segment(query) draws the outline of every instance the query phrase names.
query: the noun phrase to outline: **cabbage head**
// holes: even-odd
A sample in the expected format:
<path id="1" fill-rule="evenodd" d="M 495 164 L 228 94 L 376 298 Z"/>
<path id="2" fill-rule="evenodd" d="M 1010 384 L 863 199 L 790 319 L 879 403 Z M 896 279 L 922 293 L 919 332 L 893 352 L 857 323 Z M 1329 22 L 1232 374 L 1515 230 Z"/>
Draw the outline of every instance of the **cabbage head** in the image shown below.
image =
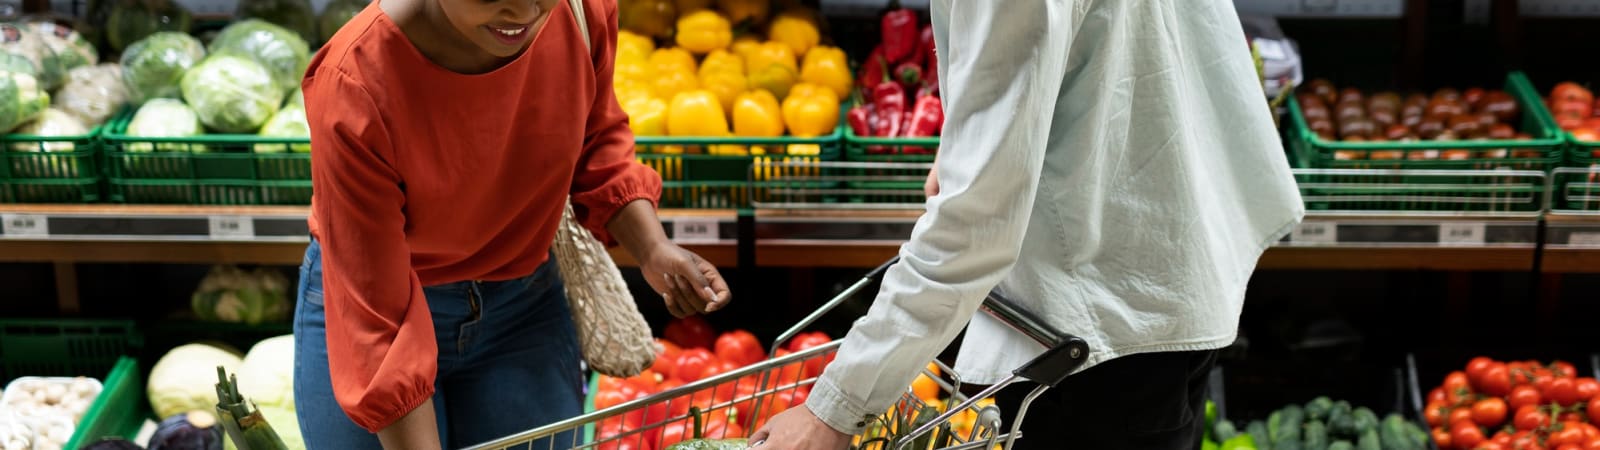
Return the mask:
<path id="1" fill-rule="evenodd" d="M 256 343 L 245 356 L 238 377 L 238 389 L 242 395 L 260 407 L 281 407 L 293 411 L 295 407 L 293 392 L 294 339 L 292 334 L 265 339 Z M 274 429 L 279 425 L 273 423 Z"/>
<path id="2" fill-rule="evenodd" d="M 207 59 L 184 75 L 181 85 L 184 99 L 198 114 L 202 123 L 214 130 L 225 133 L 254 133 L 278 110 L 285 92 L 277 88 L 269 71 L 261 65 L 247 58 L 231 55 L 217 55 Z"/>
<path id="3" fill-rule="evenodd" d="M 0 71 L 0 132 L 7 132 L 40 116 L 50 106 L 50 97 L 34 76 L 24 73 Z"/>
<path id="4" fill-rule="evenodd" d="M 43 155 L 36 152 L 71 152 L 78 149 L 72 141 L 48 141 L 42 140 L 31 142 L 17 142 L 12 144 L 11 150 L 15 152 L 32 152 L 32 155 L 15 155 L 10 158 L 12 162 L 12 175 L 25 178 L 75 178 L 79 176 L 79 155 Z M 15 130 L 16 134 L 36 136 L 42 138 L 62 138 L 66 137 L 81 138 L 91 131 L 75 117 L 55 108 L 49 108 L 39 117 Z"/>
<path id="5" fill-rule="evenodd" d="M 318 28 L 320 35 L 320 42 L 327 43 L 339 29 L 366 7 L 370 2 L 366 0 L 333 0 L 326 4 L 318 20 Z"/>
<path id="6" fill-rule="evenodd" d="M 239 0 L 235 14 L 237 19 L 260 19 L 287 28 L 300 36 L 303 41 L 311 42 L 317 39 L 316 28 L 317 19 L 310 1 L 306 0 Z"/>
<path id="7" fill-rule="evenodd" d="M 99 63 L 99 57 L 96 48 L 77 31 L 70 27 L 53 22 L 41 21 L 29 22 L 27 28 L 40 37 L 42 41 L 54 54 L 62 69 L 69 72 L 75 68 L 93 65 Z"/>
<path id="8" fill-rule="evenodd" d="M 7 54 L 0 66 L 8 70 L 24 72 L 34 76 L 47 91 L 59 85 L 65 74 L 65 70 L 56 55 L 40 36 L 15 23 L 0 23 L 0 53 Z"/>
<path id="9" fill-rule="evenodd" d="M 258 270 L 252 273 L 230 266 L 215 266 L 191 297 L 191 309 L 201 320 L 241 323 L 252 325 L 286 320 L 292 309 L 287 296 L 287 281 L 279 274 L 265 270 Z"/>
<path id="10" fill-rule="evenodd" d="M 80 67 L 69 71 L 66 82 L 53 99 L 55 106 L 76 117 L 86 125 L 92 127 L 101 125 L 118 112 L 129 101 L 129 94 L 122 79 L 121 66 L 113 63 L 106 63 L 97 65 Z"/>
<path id="11" fill-rule="evenodd" d="M 170 99 L 156 99 L 148 102 L 139 108 L 127 126 L 125 134 L 131 137 L 163 137 L 170 138 L 198 136 L 204 132 L 197 115 L 192 109 L 181 101 Z M 198 152 L 207 151 L 203 146 L 188 146 L 182 143 L 162 143 L 156 144 L 135 142 L 125 144 L 124 150 L 128 152 L 183 151 L 188 150 Z"/>
<path id="12" fill-rule="evenodd" d="M 262 128 L 259 134 L 261 137 L 276 138 L 309 138 L 309 124 L 303 107 L 290 105 L 286 107 L 273 116 Z M 261 143 L 255 145 L 254 151 L 258 153 L 283 153 L 287 147 L 290 151 L 298 153 L 307 153 L 311 151 L 310 143 L 282 144 Z"/>
<path id="13" fill-rule="evenodd" d="M 235 352 L 215 346 L 198 343 L 192 343 L 174 348 L 160 358 L 152 368 L 147 382 L 147 396 L 157 417 L 168 417 L 194 410 L 214 411 L 218 400 L 216 395 L 217 367 L 221 366 L 230 373 L 237 373 L 243 361 Z"/>
<path id="14" fill-rule="evenodd" d="M 118 51 L 124 51 L 133 44 L 157 33 L 166 32 L 188 33 L 192 25 L 192 18 L 190 12 L 182 6 L 170 0 L 116 0 L 116 4 L 112 9 L 106 23 L 104 33 L 111 48 Z"/>
<path id="15" fill-rule="evenodd" d="M 312 56 L 308 44 L 296 33 L 283 27 L 257 19 L 248 19 L 231 25 L 223 29 L 209 45 L 208 53 L 214 55 L 235 55 L 261 63 L 271 71 L 275 83 L 282 92 L 287 92 L 300 84 Z"/>
<path id="16" fill-rule="evenodd" d="M 134 100 L 139 103 L 157 98 L 178 98 L 181 94 L 180 83 L 185 73 L 205 59 L 205 49 L 198 40 L 186 34 L 177 32 L 159 32 L 135 43 L 124 52 L 121 59 L 122 76 Z"/>

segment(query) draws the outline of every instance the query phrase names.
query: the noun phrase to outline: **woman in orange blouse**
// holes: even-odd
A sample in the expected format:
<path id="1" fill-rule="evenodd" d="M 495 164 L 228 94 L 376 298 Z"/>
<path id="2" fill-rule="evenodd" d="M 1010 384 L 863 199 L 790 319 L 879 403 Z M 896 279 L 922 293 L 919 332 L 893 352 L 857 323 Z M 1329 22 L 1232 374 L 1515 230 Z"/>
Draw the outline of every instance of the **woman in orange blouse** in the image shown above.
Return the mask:
<path id="1" fill-rule="evenodd" d="M 668 241 L 654 210 L 662 186 L 658 174 L 634 160 L 632 133 L 611 89 L 618 15 L 615 0 L 587 0 L 578 12 L 565 0 L 380 0 L 351 20 L 315 56 L 303 82 L 313 145 L 313 202 L 310 223 L 314 239 L 303 262 L 296 319 L 295 398 L 305 442 L 314 449 L 461 447 L 581 414 L 581 359 L 560 279 L 548 252 L 569 194 L 580 221 L 602 241 L 625 246 L 675 316 L 718 310 L 730 300 L 728 288 L 713 265 Z M 571 446 L 573 436 L 557 436 L 555 447 Z M 577 20 L 587 20 L 587 47 Z"/>

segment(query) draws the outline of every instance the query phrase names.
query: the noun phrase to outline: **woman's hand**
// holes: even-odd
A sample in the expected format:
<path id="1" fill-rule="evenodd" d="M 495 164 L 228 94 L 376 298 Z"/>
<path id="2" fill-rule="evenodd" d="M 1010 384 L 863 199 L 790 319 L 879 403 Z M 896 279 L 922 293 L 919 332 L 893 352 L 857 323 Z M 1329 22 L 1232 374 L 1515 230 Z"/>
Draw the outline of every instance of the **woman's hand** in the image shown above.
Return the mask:
<path id="1" fill-rule="evenodd" d="M 714 266 L 698 255 L 669 242 L 662 242 L 644 255 L 640 255 L 640 267 L 648 284 L 662 296 L 669 311 L 676 317 L 682 317 L 715 311 L 727 305 L 732 296 L 725 281 Z"/>
<path id="2" fill-rule="evenodd" d="M 716 268 L 700 256 L 673 244 L 666 236 L 664 229 L 650 202 L 639 199 L 623 207 L 606 227 L 640 264 L 640 268 L 648 284 L 663 297 L 668 309 L 676 318 L 715 311 L 725 306 L 732 298 L 725 281 Z"/>

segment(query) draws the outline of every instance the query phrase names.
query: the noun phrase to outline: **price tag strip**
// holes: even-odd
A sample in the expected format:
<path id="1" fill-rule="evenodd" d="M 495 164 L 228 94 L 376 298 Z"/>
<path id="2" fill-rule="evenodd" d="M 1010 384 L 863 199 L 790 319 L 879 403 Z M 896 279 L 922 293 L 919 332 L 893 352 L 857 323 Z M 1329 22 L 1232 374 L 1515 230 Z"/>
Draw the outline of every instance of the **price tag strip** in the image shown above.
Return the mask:
<path id="1" fill-rule="evenodd" d="M 0 233 L 6 237 L 19 238 L 40 238 L 49 236 L 49 221 L 47 216 L 34 214 L 18 214 L 6 213 L 0 215 Z"/>
<path id="2" fill-rule="evenodd" d="M 679 243 L 692 244 L 709 244 L 721 242 L 720 225 L 719 219 L 713 218 L 677 217 L 672 219 L 672 240 Z"/>
<path id="3" fill-rule="evenodd" d="M 1290 242 L 1296 244 L 1321 245 L 1334 244 L 1338 243 L 1338 223 L 1329 221 L 1304 221 L 1291 230 Z"/>
<path id="4" fill-rule="evenodd" d="M 1447 222 L 1439 224 L 1439 243 L 1443 245 L 1483 245 L 1486 241 L 1487 224 L 1482 222 Z"/>
<path id="5" fill-rule="evenodd" d="M 254 220 L 247 216 L 236 216 L 220 215 L 208 217 L 208 227 L 210 239 L 219 240 L 250 240 L 255 237 Z"/>

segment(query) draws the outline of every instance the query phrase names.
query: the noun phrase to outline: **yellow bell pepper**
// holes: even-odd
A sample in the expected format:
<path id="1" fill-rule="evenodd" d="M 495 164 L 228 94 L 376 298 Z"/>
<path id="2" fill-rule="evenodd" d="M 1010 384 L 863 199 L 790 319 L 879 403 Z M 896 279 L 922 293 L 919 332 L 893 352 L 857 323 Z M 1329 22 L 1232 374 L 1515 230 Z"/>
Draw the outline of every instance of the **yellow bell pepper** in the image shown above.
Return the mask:
<path id="1" fill-rule="evenodd" d="M 745 66 L 748 72 L 752 74 L 765 69 L 772 65 L 779 65 L 787 68 L 794 72 L 798 72 L 796 53 L 786 44 L 775 41 L 768 41 L 751 50 L 749 54 L 745 55 Z"/>
<path id="2" fill-rule="evenodd" d="M 678 14 L 678 9 L 672 0 L 622 0 L 618 6 L 618 18 L 620 28 L 633 31 L 647 36 L 658 38 L 666 38 L 672 35 L 672 26 Z"/>
<path id="3" fill-rule="evenodd" d="M 792 88 L 789 96 L 783 100 L 781 109 L 786 126 L 792 135 L 798 137 L 815 137 L 833 133 L 838 122 L 840 102 L 829 88 L 807 83 L 799 83 Z"/>
<path id="4" fill-rule="evenodd" d="M 670 69 L 663 72 L 658 72 L 652 86 L 656 98 L 668 99 L 675 98 L 678 93 L 699 89 L 699 82 L 693 72 L 681 69 Z"/>
<path id="5" fill-rule="evenodd" d="M 678 20 L 675 38 L 677 45 L 696 54 L 706 54 L 713 50 L 727 48 L 732 42 L 732 33 L 731 24 L 727 19 L 715 12 L 707 10 L 701 10 L 683 16 Z"/>
<path id="6" fill-rule="evenodd" d="M 712 4 L 712 0 L 676 0 L 676 6 L 680 14 L 687 14 L 699 10 L 709 9 Z"/>
<path id="7" fill-rule="evenodd" d="M 779 102 L 773 94 L 765 90 L 756 89 L 740 94 L 734 102 L 731 111 L 734 136 L 762 137 L 775 137 L 782 136 L 784 132 L 784 126 Z"/>
<path id="8" fill-rule="evenodd" d="M 840 48 L 824 46 L 819 46 L 813 48 L 805 54 L 800 73 L 800 81 L 824 86 L 834 91 L 840 101 L 850 95 L 853 84 L 853 78 L 847 62 L 845 53 Z"/>
<path id="9" fill-rule="evenodd" d="M 631 98 L 629 102 L 622 103 L 622 107 L 629 117 L 629 124 L 635 136 L 660 136 L 666 134 L 666 125 L 667 103 L 660 99 L 651 97 Z"/>
<path id="10" fill-rule="evenodd" d="M 629 101 L 641 98 L 650 98 L 654 97 L 653 84 L 647 82 L 630 79 L 616 79 L 613 83 L 613 90 L 619 104 L 625 104 Z"/>
<path id="11" fill-rule="evenodd" d="M 744 61 L 748 61 L 752 53 L 759 48 L 762 42 L 754 36 L 746 34 L 735 38 L 733 42 L 730 46 L 730 50 Z"/>
<path id="12" fill-rule="evenodd" d="M 797 74 L 787 67 L 779 65 L 770 65 L 765 68 L 753 73 L 748 77 L 749 87 L 765 90 L 780 98 L 787 98 L 797 79 Z"/>
<path id="13" fill-rule="evenodd" d="M 769 27 L 768 37 L 773 40 L 781 42 L 789 46 L 796 55 L 803 54 L 819 43 L 821 36 L 812 14 L 803 9 L 786 11 L 773 19 Z"/>
<path id="14" fill-rule="evenodd" d="M 698 70 L 698 74 L 703 78 L 711 73 L 720 72 L 730 72 L 738 74 L 743 78 L 745 74 L 743 59 L 736 55 L 725 50 L 718 49 L 713 51 L 702 61 Z"/>
<path id="15" fill-rule="evenodd" d="M 618 33 L 616 61 L 620 62 L 625 61 L 636 61 L 642 63 L 648 61 L 648 57 L 655 49 L 654 43 L 649 37 L 624 30 Z"/>
<path id="16" fill-rule="evenodd" d="M 667 133 L 672 136 L 703 136 L 720 137 L 730 135 L 729 127 L 720 103 L 714 93 L 704 90 L 693 90 L 680 93 L 674 97 L 670 104 L 667 121 Z"/>
<path id="17" fill-rule="evenodd" d="M 649 64 L 644 61 L 638 61 L 624 60 L 618 59 L 615 64 L 613 78 L 617 81 L 627 80 L 630 81 L 649 82 L 654 79 L 655 70 Z"/>
<path id="18" fill-rule="evenodd" d="M 651 53 L 650 58 L 648 62 L 652 69 L 658 72 L 663 72 L 675 67 L 684 69 L 692 73 L 696 71 L 696 65 L 694 56 L 684 49 L 675 47 L 661 48 Z"/>
<path id="19" fill-rule="evenodd" d="M 700 78 L 700 84 L 702 89 L 712 92 L 718 99 L 724 111 L 731 111 L 736 98 L 747 89 L 747 81 L 744 75 L 738 72 L 721 71 L 705 73 Z"/>
<path id="20" fill-rule="evenodd" d="M 770 11 L 770 0 L 717 0 L 718 8 L 728 15 L 730 22 L 739 23 L 747 21 L 758 22 L 765 20 Z"/>

